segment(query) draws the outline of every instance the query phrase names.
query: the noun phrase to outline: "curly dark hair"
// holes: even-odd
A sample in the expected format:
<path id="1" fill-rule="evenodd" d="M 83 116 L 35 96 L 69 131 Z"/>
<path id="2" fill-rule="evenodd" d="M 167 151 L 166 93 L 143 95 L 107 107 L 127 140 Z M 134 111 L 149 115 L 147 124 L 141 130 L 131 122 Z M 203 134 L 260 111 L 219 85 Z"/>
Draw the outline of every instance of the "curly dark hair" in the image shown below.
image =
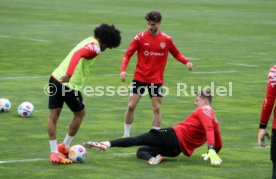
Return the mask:
<path id="1" fill-rule="evenodd" d="M 121 38 L 120 31 L 117 29 L 116 29 L 114 25 L 111 25 L 103 23 L 104 24 L 102 24 L 94 29 L 94 36 L 100 40 L 100 42 L 107 46 L 107 48 L 115 48 L 119 46 L 121 42 Z"/>
<path id="2" fill-rule="evenodd" d="M 145 17 L 146 20 L 149 21 L 157 22 L 157 23 L 161 22 L 162 18 L 162 16 L 160 12 L 156 11 L 150 11 L 152 12 L 148 12 Z"/>

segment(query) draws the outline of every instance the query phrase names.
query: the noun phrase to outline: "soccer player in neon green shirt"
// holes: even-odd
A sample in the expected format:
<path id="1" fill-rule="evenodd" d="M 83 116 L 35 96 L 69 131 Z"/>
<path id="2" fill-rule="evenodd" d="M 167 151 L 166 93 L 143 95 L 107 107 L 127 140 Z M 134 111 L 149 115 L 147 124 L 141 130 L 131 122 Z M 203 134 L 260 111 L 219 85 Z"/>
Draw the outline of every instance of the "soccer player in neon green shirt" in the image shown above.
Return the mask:
<path id="1" fill-rule="evenodd" d="M 49 97 L 49 103 L 48 130 L 49 142 L 51 151 L 50 156 L 50 161 L 53 163 L 58 163 L 69 164 L 73 162 L 68 159 L 68 153 L 70 145 L 80 126 L 85 114 L 83 99 L 80 90 L 83 88 L 84 82 L 90 71 L 96 57 L 107 48 L 115 48 L 119 46 L 121 41 L 120 31 L 112 25 L 102 24 L 94 29 L 94 35 L 85 39 L 76 45 L 56 69 L 52 72 L 49 82 L 49 88 L 50 92 Z M 64 101 L 73 113 L 73 118 L 69 127 L 68 132 L 63 142 L 58 145 L 56 138 L 56 125 L 64 103 Z"/>

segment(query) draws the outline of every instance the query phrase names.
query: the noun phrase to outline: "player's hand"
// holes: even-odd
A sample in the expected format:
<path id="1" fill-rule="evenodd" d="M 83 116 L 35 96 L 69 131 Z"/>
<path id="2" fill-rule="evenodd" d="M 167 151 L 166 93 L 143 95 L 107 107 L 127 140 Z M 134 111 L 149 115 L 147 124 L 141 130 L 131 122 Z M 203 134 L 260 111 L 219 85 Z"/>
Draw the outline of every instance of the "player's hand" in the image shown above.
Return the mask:
<path id="1" fill-rule="evenodd" d="M 214 165 L 220 165 L 222 162 L 222 160 L 218 155 L 214 149 L 210 149 L 207 151 L 209 152 L 201 155 L 202 156 L 204 160 L 208 160 L 210 157 L 211 164 Z"/>
<path id="2" fill-rule="evenodd" d="M 261 147 L 266 147 L 266 145 L 265 138 L 270 139 L 271 138 L 269 133 L 268 133 L 266 129 L 259 128 L 258 135 L 258 145 Z"/>
<path id="3" fill-rule="evenodd" d="M 121 72 L 120 74 L 120 78 L 122 82 L 125 82 L 126 80 L 126 72 Z"/>
<path id="4" fill-rule="evenodd" d="M 202 160 L 206 160 L 205 161 L 209 159 L 208 153 L 205 153 L 200 156 L 204 159 Z"/>
<path id="5" fill-rule="evenodd" d="M 193 65 L 191 62 L 188 62 L 186 65 L 189 71 L 192 71 Z"/>
<path id="6" fill-rule="evenodd" d="M 70 79 L 70 76 L 67 74 L 66 74 L 61 77 L 61 81 L 59 82 L 64 83 L 68 83 Z"/>

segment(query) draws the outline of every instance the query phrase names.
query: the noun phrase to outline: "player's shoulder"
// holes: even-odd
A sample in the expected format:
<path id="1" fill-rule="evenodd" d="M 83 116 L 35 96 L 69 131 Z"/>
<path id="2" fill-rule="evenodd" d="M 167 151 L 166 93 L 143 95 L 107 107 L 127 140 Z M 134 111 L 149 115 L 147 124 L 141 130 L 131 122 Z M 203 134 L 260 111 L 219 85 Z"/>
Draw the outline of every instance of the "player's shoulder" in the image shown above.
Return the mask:
<path id="1" fill-rule="evenodd" d="M 268 75 L 268 82 L 273 86 L 271 87 L 275 87 L 276 85 L 276 65 L 275 65 L 271 68 L 270 69 Z"/>
<path id="2" fill-rule="evenodd" d="M 198 113 L 207 115 L 209 117 L 213 119 L 217 118 L 216 117 L 214 111 L 211 106 L 207 105 L 205 106 L 200 107 L 197 109 Z"/>
<path id="3" fill-rule="evenodd" d="M 276 65 L 275 65 L 271 68 L 270 68 L 268 76 L 270 78 L 275 78 L 276 74 Z"/>
<path id="4" fill-rule="evenodd" d="M 197 110 L 205 111 L 205 110 L 209 111 L 213 111 L 212 107 L 210 105 L 206 105 L 201 107 L 200 106 Z"/>
<path id="5" fill-rule="evenodd" d="M 139 33 L 135 35 L 134 40 L 140 40 L 144 38 L 145 38 L 146 34 L 146 31 L 142 32 L 139 32 Z"/>
<path id="6" fill-rule="evenodd" d="M 101 52 L 99 44 L 95 43 L 96 42 L 92 42 L 87 44 L 83 47 L 91 51 L 97 53 L 95 54 L 99 54 Z"/>
<path id="7" fill-rule="evenodd" d="M 160 31 L 160 35 L 165 38 L 168 39 L 172 39 L 170 35 L 169 37 L 169 35 L 165 33 Z"/>
<path id="8" fill-rule="evenodd" d="M 271 67 L 269 71 L 273 73 L 275 73 L 276 71 L 276 65 L 275 65 Z"/>
<path id="9" fill-rule="evenodd" d="M 173 41 L 172 37 L 163 32 L 160 31 L 160 37 L 162 40 L 163 41 L 169 44 L 173 43 Z"/>

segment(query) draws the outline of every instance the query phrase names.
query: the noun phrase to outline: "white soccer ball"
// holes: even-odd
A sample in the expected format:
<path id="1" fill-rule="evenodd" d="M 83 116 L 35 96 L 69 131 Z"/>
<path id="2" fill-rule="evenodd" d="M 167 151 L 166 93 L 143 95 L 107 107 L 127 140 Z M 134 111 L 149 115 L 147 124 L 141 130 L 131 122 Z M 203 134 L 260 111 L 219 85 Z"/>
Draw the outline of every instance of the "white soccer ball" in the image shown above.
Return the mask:
<path id="1" fill-rule="evenodd" d="M 11 104 L 9 100 L 10 99 L 2 98 L 0 100 L 0 112 L 6 112 L 10 110 L 11 108 Z"/>
<path id="2" fill-rule="evenodd" d="M 34 111 L 34 107 L 32 103 L 28 102 L 24 102 L 20 104 L 18 108 L 18 114 L 22 117 L 30 117 Z"/>
<path id="3" fill-rule="evenodd" d="M 74 162 L 84 162 L 87 156 L 87 152 L 85 148 L 81 145 L 76 145 L 72 146 L 69 150 L 69 159 L 73 161 Z"/>

